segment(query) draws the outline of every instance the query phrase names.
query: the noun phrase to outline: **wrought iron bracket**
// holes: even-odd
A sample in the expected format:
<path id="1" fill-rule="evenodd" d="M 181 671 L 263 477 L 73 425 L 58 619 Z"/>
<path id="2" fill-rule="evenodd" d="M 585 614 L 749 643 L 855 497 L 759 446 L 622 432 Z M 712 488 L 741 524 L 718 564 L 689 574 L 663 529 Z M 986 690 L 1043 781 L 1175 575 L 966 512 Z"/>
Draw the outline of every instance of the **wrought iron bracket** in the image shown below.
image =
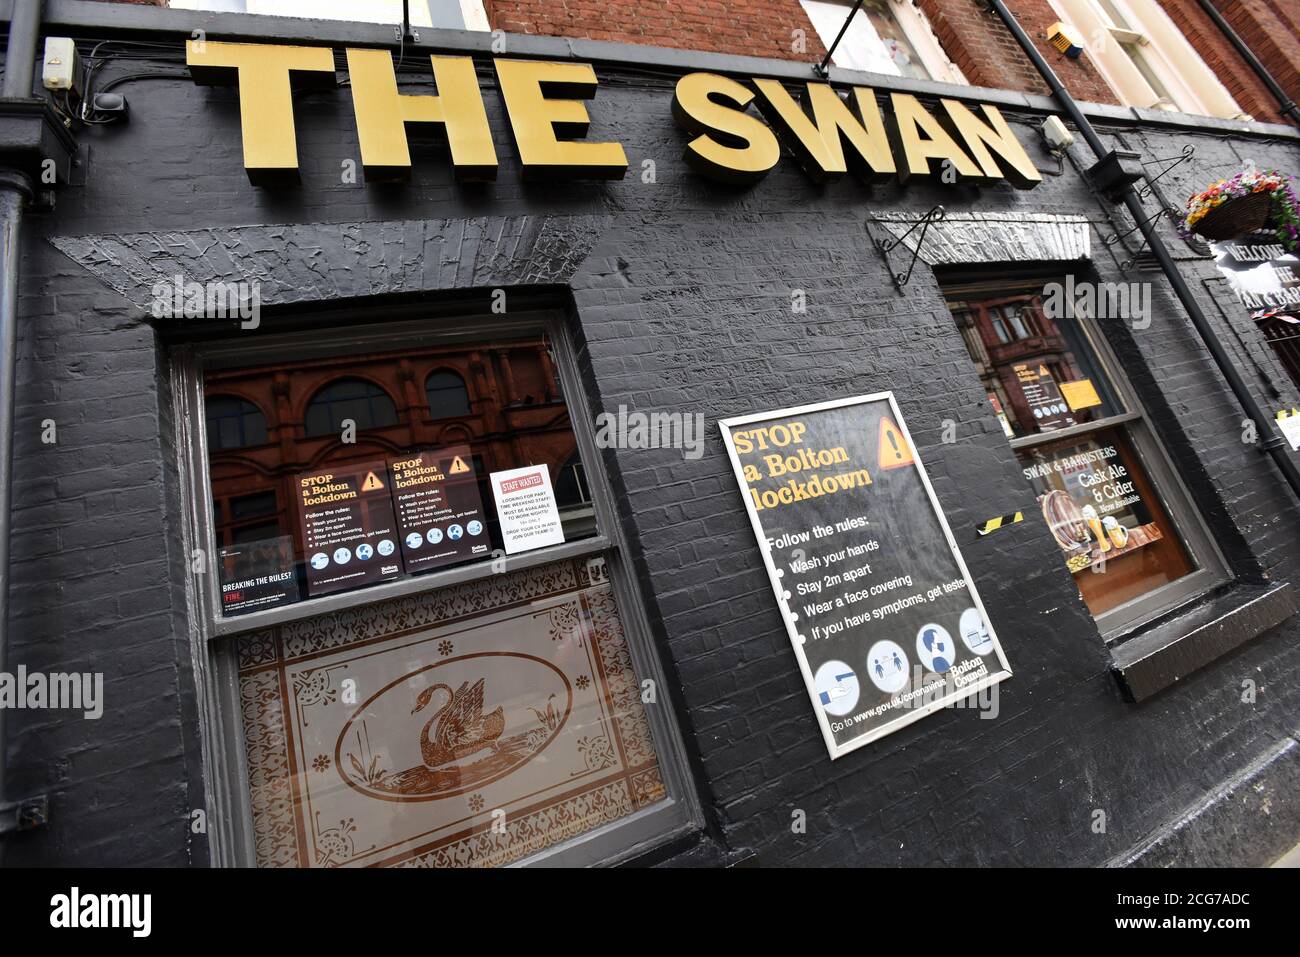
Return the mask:
<path id="1" fill-rule="evenodd" d="M 1144 199 L 1149 197 L 1155 188 L 1154 184 L 1178 166 L 1191 160 L 1195 154 L 1195 145 L 1187 144 L 1182 149 L 1178 156 L 1159 158 L 1142 163 L 1144 168 L 1164 164 L 1159 173 L 1153 177 L 1148 176 L 1146 183 L 1137 190 L 1139 196 Z"/>
<path id="2" fill-rule="evenodd" d="M 47 826 L 49 817 L 48 798 L 44 794 L 16 802 L 0 804 L 0 839 L 14 834 L 43 828 Z"/>
<path id="3" fill-rule="evenodd" d="M 863 0 L 855 0 L 854 4 L 822 61 L 813 67 L 814 72 L 820 77 L 824 79 L 828 76 L 831 58 L 843 37 L 850 23 L 862 5 Z"/>
<path id="4" fill-rule="evenodd" d="M 895 288 L 901 292 L 909 283 L 923 247 L 930 224 L 944 220 L 945 211 L 943 205 L 936 205 L 926 212 L 922 217 L 911 224 L 907 231 L 898 237 L 883 241 L 872 235 L 872 241 L 884 260 Z M 919 227 L 920 233 L 904 272 L 896 271 L 889 255 Z M 875 219 L 875 222 L 883 226 L 889 221 Z"/>
<path id="5" fill-rule="evenodd" d="M 1113 246 L 1134 233 L 1142 230 L 1143 226 L 1150 225 L 1153 229 L 1162 217 L 1177 215 L 1166 208 L 1161 208 L 1149 217 L 1140 221 L 1134 226 L 1123 233 L 1113 233 L 1109 236 L 1103 238 L 1103 244 L 1108 247 Z M 1131 257 L 1120 265 L 1120 270 L 1125 273 L 1129 272 L 1149 245 L 1149 241 L 1145 233 L 1143 233 L 1142 242 L 1138 249 L 1132 253 Z"/>

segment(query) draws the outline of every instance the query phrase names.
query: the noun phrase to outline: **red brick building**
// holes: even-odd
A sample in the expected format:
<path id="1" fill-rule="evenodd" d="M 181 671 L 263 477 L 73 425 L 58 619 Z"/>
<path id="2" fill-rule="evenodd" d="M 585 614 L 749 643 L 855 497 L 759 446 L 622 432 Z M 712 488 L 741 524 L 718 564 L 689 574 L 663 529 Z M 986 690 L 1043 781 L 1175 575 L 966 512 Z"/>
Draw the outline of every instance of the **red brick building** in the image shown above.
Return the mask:
<path id="1" fill-rule="evenodd" d="M 580 0 L 559 5 L 543 0 L 483 0 L 491 28 L 505 32 L 574 37 L 786 59 L 821 60 L 827 48 L 801 0 L 701 0 L 685 3 L 674 0 Z M 972 85 L 1036 93 L 1047 92 L 1041 80 L 1012 38 L 980 0 L 876 0 L 863 5 L 906 17 L 919 10 L 947 56 Z M 1282 121 L 1277 102 L 1195 0 L 1129 0 L 1133 9 L 1152 16 L 1157 6 L 1182 33 L 1244 112 L 1261 121 Z M 1216 5 L 1292 98 L 1300 98 L 1300 4 L 1292 0 L 1217 0 Z M 1093 49 L 1103 38 L 1096 30 L 1082 29 L 1085 53 L 1071 60 L 1052 47 L 1047 36 L 1053 23 L 1071 18 L 1049 0 L 1013 0 L 1007 3 L 1072 92 L 1080 100 L 1118 105 L 1124 102 L 1096 65 Z M 852 4 L 839 2 L 847 16 Z"/>
<path id="2" fill-rule="evenodd" d="M 453 23 L 472 29 L 639 44 L 689 50 L 819 62 L 852 7 L 852 0 L 569 0 L 563 4 L 547 0 L 413 0 L 412 22 L 427 22 L 427 12 L 449 7 Z M 1009 0 L 1008 5 L 1077 99 L 1103 104 L 1145 106 L 1146 89 L 1122 59 L 1115 69 L 1130 76 L 1117 82 L 1105 63 L 1125 46 L 1139 58 L 1150 59 L 1157 75 L 1165 68 L 1193 76 L 1202 66 L 1226 90 L 1238 110 L 1211 107 L 1205 111 L 1226 118 L 1249 117 L 1266 122 L 1286 121 L 1276 100 L 1196 0 Z M 901 23 L 907 39 L 930 32 L 943 55 L 972 86 L 1045 94 L 1045 85 L 1016 43 L 982 0 L 866 0 L 859 16 L 876 24 Z M 1211 0 L 1293 101 L 1300 99 L 1300 3 L 1295 0 Z M 302 4 L 280 0 L 107 0 L 135 4 L 303 16 L 353 18 L 384 22 L 400 17 L 399 3 L 377 4 L 363 12 L 345 6 L 302 9 Z M 1085 52 L 1071 59 L 1054 48 L 1048 36 L 1058 21 L 1071 25 Z M 1176 30 L 1189 46 L 1170 49 L 1169 28 Z M 1176 109 L 1199 112 L 1186 98 L 1172 97 Z M 848 31 L 841 50 L 853 45 L 855 30 Z M 1149 76 L 1149 65 L 1141 62 L 1136 69 Z M 1110 43 L 1113 26 L 1121 43 Z"/>

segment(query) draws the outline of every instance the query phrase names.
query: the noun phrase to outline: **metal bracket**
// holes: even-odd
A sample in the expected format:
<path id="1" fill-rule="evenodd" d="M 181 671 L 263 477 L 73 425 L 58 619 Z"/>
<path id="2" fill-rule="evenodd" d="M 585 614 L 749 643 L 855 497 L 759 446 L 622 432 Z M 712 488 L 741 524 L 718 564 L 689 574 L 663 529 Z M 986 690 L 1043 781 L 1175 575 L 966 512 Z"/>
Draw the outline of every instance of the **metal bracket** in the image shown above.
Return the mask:
<path id="1" fill-rule="evenodd" d="M 922 218 L 914 222 L 904 234 L 888 241 L 882 241 L 872 236 L 873 243 L 885 261 L 895 288 L 900 291 L 909 283 L 924 243 L 930 224 L 944 220 L 945 211 L 943 205 L 936 205 L 926 212 Z M 895 249 L 910 235 L 919 227 L 921 232 L 904 274 L 895 271 L 889 255 Z M 886 221 L 874 220 L 883 225 Z"/>
<path id="2" fill-rule="evenodd" d="M 864 0 L 855 0 L 854 4 L 846 18 L 835 39 L 829 47 L 825 56 L 821 62 L 813 67 L 814 72 L 820 77 L 824 79 L 828 76 L 830 62 L 833 55 L 853 18 L 861 7 Z"/>
<path id="3" fill-rule="evenodd" d="M 0 838 L 14 834 L 43 828 L 47 826 L 49 817 L 48 796 L 40 795 L 29 799 L 0 805 Z"/>
<path id="4" fill-rule="evenodd" d="M 1105 246 L 1111 247 L 1136 232 L 1140 231 L 1143 226 L 1150 224 L 1153 228 L 1162 217 L 1173 215 L 1169 209 L 1161 208 L 1151 216 L 1139 222 L 1135 226 L 1123 233 L 1114 233 L 1102 239 Z M 1120 271 L 1127 274 L 1150 243 L 1144 232 L 1141 244 L 1128 260 L 1121 264 Z"/>
<path id="5" fill-rule="evenodd" d="M 1195 154 L 1195 148 L 1193 144 L 1188 144 L 1183 147 L 1179 156 L 1159 158 L 1142 163 L 1143 167 L 1148 167 L 1160 164 L 1166 164 L 1155 177 L 1148 177 L 1147 183 L 1137 190 L 1139 196 L 1144 199 L 1150 196 L 1154 188 L 1154 184 L 1178 166 L 1191 160 Z"/>
<path id="6" fill-rule="evenodd" d="M 408 39 L 417 43 L 421 40 L 417 29 L 411 28 L 409 12 L 409 0 L 403 0 L 402 6 L 403 10 L 402 24 L 394 26 L 395 39 L 399 44 L 403 44 Z"/>

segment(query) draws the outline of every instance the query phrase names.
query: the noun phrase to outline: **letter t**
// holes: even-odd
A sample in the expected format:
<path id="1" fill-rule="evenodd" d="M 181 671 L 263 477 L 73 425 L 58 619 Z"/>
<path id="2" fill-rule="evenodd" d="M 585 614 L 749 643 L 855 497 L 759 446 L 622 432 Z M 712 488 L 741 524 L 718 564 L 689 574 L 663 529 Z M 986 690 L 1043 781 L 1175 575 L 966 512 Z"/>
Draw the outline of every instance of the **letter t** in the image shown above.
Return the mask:
<path id="1" fill-rule="evenodd" d="M 200 85 L 224 85 L 237 78 L 245 168 L 251 182 L 260 185 L 298 181 L 298 163 L 292 99 L 291 72 L 307 75 L 295 78 L 300 85 L 315 88 L 333 88 L 336 84 L 333 54 L 330 48 L 188 40 L 187 45 L 187 63 L 194 81 Z"/>

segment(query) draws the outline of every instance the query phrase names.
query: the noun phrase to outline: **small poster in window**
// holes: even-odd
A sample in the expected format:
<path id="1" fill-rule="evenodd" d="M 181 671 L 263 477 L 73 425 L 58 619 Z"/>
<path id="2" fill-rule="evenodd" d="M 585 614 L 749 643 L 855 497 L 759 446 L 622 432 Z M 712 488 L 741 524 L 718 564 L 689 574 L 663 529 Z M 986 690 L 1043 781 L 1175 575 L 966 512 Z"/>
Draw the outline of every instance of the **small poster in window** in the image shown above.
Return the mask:
<path id="1" fill-rule="evenodd" d="M 492 473 L 490 477 L 503 539 L 507 555 L 564 542 L 564 535 L 547 464 L 542 464 L 511 470 Z"/>
<path id="2" fill-rule="evenodd" d="M 1300 409 L 1293 408 L 1289 410 L 1279 410 L 1276 417 L 1277 424 L 1287 442 L 1293 450 L 1300 451 Z"/>
<path id="3" fill-rule="evenodd" d="M 1039 363 L 1017 363 L 1013 368 L 1029 411 L 1033 416 L 1036 424 L 1042 431 L 1049 431 L 1075 424 L 1073 417 L 1069 414 L 1071 410 L 1055 379 L 1046 366 Z"/>
<path id="4" fill-rule="evenodd" d="M 402 566 L 386 461 L 379 459 L 354 464 L 331 466 L 326 469 L 299 474 L 297 481 L 308 590 L 314 596 L 395 579 L 402 574 Z"/>
<path id="5" fill-rule="evenodd" d="M 490 544 L 471 451 L 466 444 L 388 459 L 388 468 L 402 552 L 407 571 L 413 573 L 457 563 L 489 552 Z"/>
<path id="6" fill-rule="evenodd" d="M 1002 406 L 1001 402 L 996 394 L 992 393 L 987 393 L 988 399 L 1001 424 L 1004 434 L 1008 437 L 1014 437 L 1015 433 Z"/>
<path id="7" fill-rule="evenodd" d="M 1080 380 L 1060 383 L 1060 389 L 1071 410 L 1076 411 L 1102 405 L 1102 400 L 1091 379 L 1085 378 Z"/>
<path id="8" fill-rule="evenodd" d="M 219 572 L 221 588 L 221 611 L 224 616 L 236 616 L 300 601 L 299 586 L 294 568 L 292 539 L 289 535 L 222 547 L 219 551 Z"/>
<path id="9" fill-rule="evenodd" d="M 1085 439 L 1081 443 L 1041 457 L 1022 471 L 1038 492 L 1041 510 L 1049 529 L 1066 556 L 1067 568 L 1074 574 L 1160 541 L 1164 537 L 1159 524 L 1145 507 L 1135 479 L 1117 445 L 1100 445 Z"/>

